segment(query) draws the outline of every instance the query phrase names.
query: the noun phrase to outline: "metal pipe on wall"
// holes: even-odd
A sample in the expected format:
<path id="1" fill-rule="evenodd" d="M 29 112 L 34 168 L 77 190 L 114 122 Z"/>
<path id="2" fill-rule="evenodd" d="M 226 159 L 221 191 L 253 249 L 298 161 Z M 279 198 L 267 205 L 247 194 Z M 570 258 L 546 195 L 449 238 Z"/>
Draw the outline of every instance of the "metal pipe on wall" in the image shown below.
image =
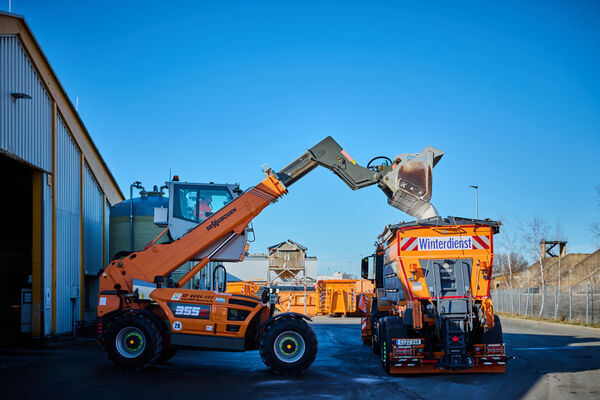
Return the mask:
<path id="1" fill-rule="evenodd" d="M 130 185 L 130 251 L 135 251 L 134 248 L 134 234 L 133 213 L 133 189 L 135 188 L 141 190 L 145 190 L 140 181 L 136 181 Z"/>

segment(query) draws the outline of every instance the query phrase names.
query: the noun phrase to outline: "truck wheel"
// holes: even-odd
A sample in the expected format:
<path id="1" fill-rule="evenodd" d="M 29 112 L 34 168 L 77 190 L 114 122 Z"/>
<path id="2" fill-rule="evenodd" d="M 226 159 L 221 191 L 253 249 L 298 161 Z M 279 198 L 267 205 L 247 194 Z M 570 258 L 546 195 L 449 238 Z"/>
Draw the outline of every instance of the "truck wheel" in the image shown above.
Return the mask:
<path id="1" fill-rule="evenodd" d="M 389 373 L 389 344 L 388 344 L 386 328 L 388 318 L 387 317 L 380 320 L 380 334 L 379 338 L 380 346 L 380 357 L 382 365 L 385 371 Z"/>
<path id="2" fill-rule="evenodd" d="M 494 327 L 489 329 L 484 329 L 482 341 L 483 344 L 503 344 L 503 336 L 501 324 L 499 317 L 496 315 L 494 315 Z"/>
<path id="3" fill-rule="evenodd" d="M 173 348 L 163 348 L 163 350 L 156 362 L 156 364 L 163 364 L 167 362 L 175 356 L 177 352 L 177 349 Z"/>
<path id="4" fill-rule="evenodd" d="M 104 347 L 109 358 L 118 369 L 129 371 L 136 371 L 152 365 L 156 362 L 162 353 L 163 347 L 163 338 L 157 325 L 152 321 L 140 313 L 130 312 L 116 317 L 113 321 L 109 323 L 106 332 L 104 343 Z"/>
<path id="5" fill-rule="evenodd" d="M 293 375 L 299 374 L 306 370 L 314 361 L 317 353 L 318 345 L 316 335 L 308 323 L 301 319 L 293 318 L 282 318 L 276 320 L 267 326 L 260 339 L 259 349 L 264 364 L 273 370 L 276 374 Z"/>
<path id="6" fill-rule="evenodd" d="M 402 318 L 395 316 L 385 317 L 383 330 L 384 332 L 382 339 L 382 351 L 381 355 L 382 365 L 386 373 L 390 374 L 391 364 L 391 360 L 389 354 L 392 350 L 392 341 L 396 338 L 408 338 L 408 329 L 403 323 Z M 385 347 L 385 355 L 383 351 Z"/>
<path id="7" fill-rule="evenodd" d="M 374 354 L 379 355 L 380 353 L 380 345 L 379 341 L 380 335 L 381 320 L 379 320 L 377 324 L 377 329 L 372 329 L 371 344 L 371 348 Z M 374 326 L 373 324 L 372 327 Z"/>

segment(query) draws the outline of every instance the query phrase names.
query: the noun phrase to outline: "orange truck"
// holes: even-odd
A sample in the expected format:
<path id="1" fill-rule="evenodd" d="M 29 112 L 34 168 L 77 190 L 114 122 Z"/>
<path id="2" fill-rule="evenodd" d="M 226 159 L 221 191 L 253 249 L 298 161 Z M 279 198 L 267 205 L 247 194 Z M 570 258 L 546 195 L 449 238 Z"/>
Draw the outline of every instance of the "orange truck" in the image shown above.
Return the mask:
<path id="1" fill-rule="evenodd" d="M 375 295 L 368 306 L 363 309 L 367 315 L 362 321 L 362 339 L 365 344 L 371 343 L 373 352 L 379 355 L 384 369 L 390 374 L 410 374 L 448 372 L 505 372 L 507 358 L 500 319 L 494 315 L 490 291 L 493 257 L 493 235 L 499 232 L 499 223 L 489 220 L 478 220 L 453 217 L 432 217 L 418 221 L 387 226 L 376 242 L 376 253 L 362 260 L 361 271 L 363 278 L 371 278 L 375 284 Z"/>
<path id="2" fill-rule="evenodd" d="M 417 218 L 437 214 L 430 203 L 431 170 L 444 153 L 429 146 L 420 153 L 399 155 L 393 158 L 375 157 L 363 168 L 329 136 L 280 171 L 275 173 L 266 165 L 262 168 L 266 176 L 261 183 L 242 192 L 228 185 L 202 184 L 174 181 L 168 183 L 170 193 L 167 220 L 160 209 L 155 210 L 155 223 L 164 225 L 169 241 L 160 244 L 157 238 L 140 251 L 119 253 L 119 258 L 112 260 L 101 275 L 97 314 L 97 340 L 104 348 L 109 358 L 118 369 L 137 370 L 169 360 L 180 349 L 203 349 L 229 351 L 259 350 L 264 363 L 277 374 L 298 374 L 310 367 L 317 354 L 317 340 L 306 315 L 291 312 L 274 315 L 277 294 L 264 289 L 261 297 L 226 293 L 225 285 L 217 290 L 202 290 L 183 288 L 199 271 L 211 262 L 242 260 L 248 250 L 247 233 L 252 231 L 250 223 L 264 208 L 285 196 L 289 187 L 318 166 L 326 167 L 354 190 L 377 184 L 388 198 L 389 204 Z M 189 261 L 198 262 L 175 283 L 171 273 Z"/>

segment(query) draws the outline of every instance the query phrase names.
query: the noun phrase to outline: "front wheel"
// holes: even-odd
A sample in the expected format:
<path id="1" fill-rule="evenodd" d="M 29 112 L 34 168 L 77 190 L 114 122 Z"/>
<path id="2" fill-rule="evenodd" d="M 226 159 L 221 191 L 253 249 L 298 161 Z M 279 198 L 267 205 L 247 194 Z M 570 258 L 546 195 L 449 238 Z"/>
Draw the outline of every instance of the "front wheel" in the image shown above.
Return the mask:
<path id="1" fill-rule="evenodd" d="M 318 347 L 316 336 L 310 325 L 303 320 L 295 318 L 282 318 L 276 320 L 267 326 L 260 339 L 259 349 L 263 362 L 277 374 L 292 375 L 296 375 L 305 371 L 313 362 L 316 356 Z"/>
<path id="2" fill-rule="evenodd" d="M 116 317 L 115 319 L 108 324 L 104 341 L 104 347 L 108 356 L 116 367 L 123 370 L 132 371 L 139 370 L 156 363 L 162 353 L 163 347 L 163 338 L 157 325 L 152 321 L 140 313 L 131 312 Z"/>

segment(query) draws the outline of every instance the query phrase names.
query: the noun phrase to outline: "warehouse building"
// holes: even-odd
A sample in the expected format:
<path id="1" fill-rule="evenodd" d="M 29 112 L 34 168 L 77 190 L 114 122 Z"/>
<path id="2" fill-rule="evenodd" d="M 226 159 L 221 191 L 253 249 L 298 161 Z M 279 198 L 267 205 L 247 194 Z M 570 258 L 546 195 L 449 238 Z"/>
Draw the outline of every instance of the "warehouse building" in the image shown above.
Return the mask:
<path id="1" fill-rule="evenodd" d="M 95 320 L 95 313 L 99 274 L 108 261 L 108 226 L 110 206 L 124 200 L 122 193 L 23 17 L 0 12 L 0 170 L 3 186 L 0 204 L 4 223 L 0 235 L 0 336 L 7 338 L 23 335 L 39 338 L 71 334 L 76 320 Z"/>

